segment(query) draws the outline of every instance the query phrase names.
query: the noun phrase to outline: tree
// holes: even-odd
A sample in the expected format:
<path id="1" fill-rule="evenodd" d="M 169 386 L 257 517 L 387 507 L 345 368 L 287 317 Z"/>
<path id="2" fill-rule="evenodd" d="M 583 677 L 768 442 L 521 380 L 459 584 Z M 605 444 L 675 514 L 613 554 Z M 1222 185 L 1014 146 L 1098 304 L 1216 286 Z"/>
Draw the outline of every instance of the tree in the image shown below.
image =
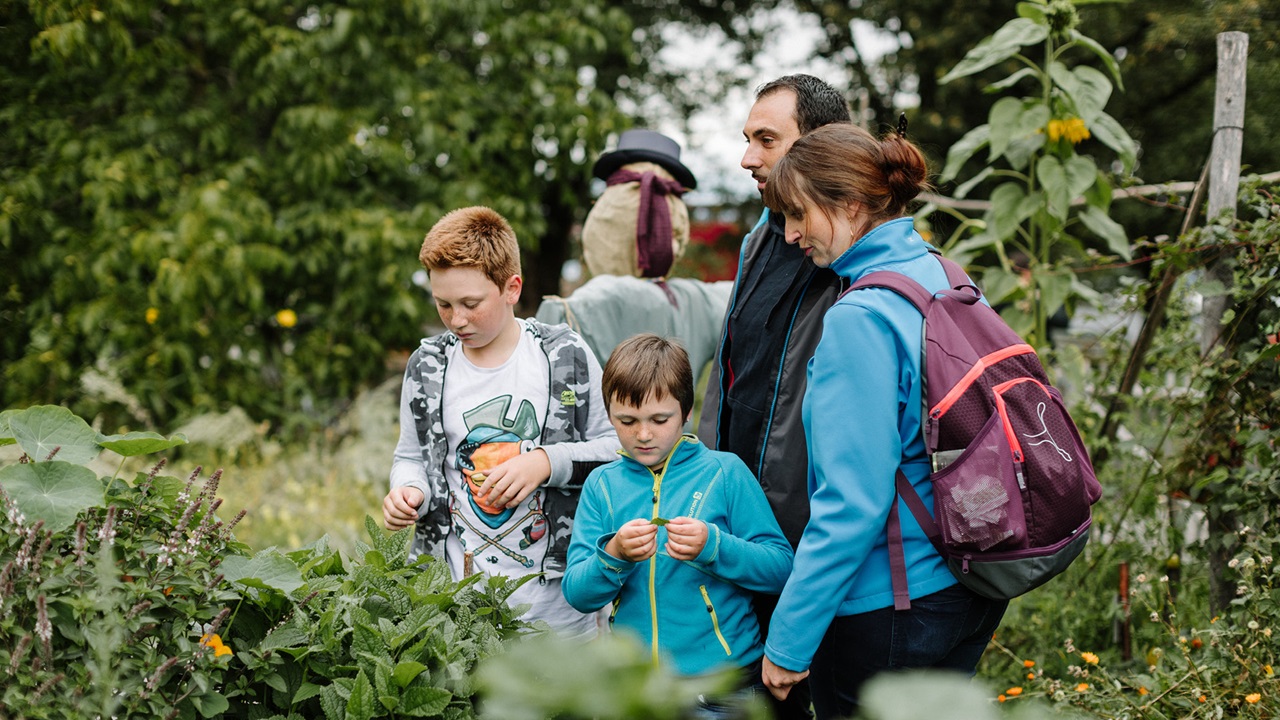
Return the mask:
<path id="1" fill-rule="evenodd" d="M 586 0 L 512 0 L 319 3 L 303 7 L 279 0 L 174 3 L 120 2 L 108 6 L 64 0 L 0 6 L 0 115 L 7 129 L 0 141 L 0 260 L 9 271 L 1 298 L 4 404 L 66 403 L 91 416 L 112 407 L 108 421 L 168 422 L 185 413 L 241 404 L 256 417 L 283 420 L 299 409 L 325 417 L 331 402 L 352 397 L 358 385 L 383 376 L 386 348 L 408 347 L 420 336 L 428 299 L 412 282 L 421 235 L 445 210 L 486 203 L 510 218 L 539 278 L 538 240 L 563 233 L 563 209 L 585 206 L 589 161 L 610 132 L 629 124 L 593 69 L 609 62 L 633 62 L 632 23 L 626 13 Z M 86 372 L 115 376 L 137 400 L 132 413 L 80 389 Z"/>

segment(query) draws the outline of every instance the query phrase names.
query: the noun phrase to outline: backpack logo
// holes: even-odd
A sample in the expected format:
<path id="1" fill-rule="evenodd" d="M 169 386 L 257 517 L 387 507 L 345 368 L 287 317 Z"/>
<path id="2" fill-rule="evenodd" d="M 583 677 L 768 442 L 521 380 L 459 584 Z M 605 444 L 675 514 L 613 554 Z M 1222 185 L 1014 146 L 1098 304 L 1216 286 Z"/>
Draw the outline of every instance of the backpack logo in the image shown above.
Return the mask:
<path id="1" fill-rule="evenodd" d="M 1057 453 L 1067 462 L 1073 462 L 1072 456 L 1058 444 L 1050 433 L 1044 418 L 1047 407 L 1046 403 L 1041 402 L 1037 406 L 1037 413 L 1041 423 L 1042 431 L 1038 433 L 1029 435 L 1025 434 L 1022 436 L 1028 439 L 1033 439 L 1041 436 L 1045 436 L 1039 441 L 1031 444 L 1029 447 L 1037 447 L 1046 443 L 1050 444 Z"/>
<path id="2" fill-rule="evenodd" d="M 876 271 L 856 281 L 846 292 L 872 287 L 891 290 L 911 302 L 924 318 L 921 352 L 922 398 L 928 411 L 922 414 L 922 433 L 931 464 L 932 513 L 900 468 L 896 478 L 896 491 L 959 581 L 983 597 L 1006 600 L 1030 591 L 1063 571 L 1083 551 L 1091 524 L 1091 505 L 1101 497 L 1101 489 L 1082 441 L 1058 391 L 1052 387 L 1037 355 L 981 298 L 981 293 L 958 265 L 935 254 L 947 274 L 948 288 L 933 294 L 903 273 Z M 896 610 L 910 607 L 897 501 L 888 519 L 889 551 Z"/>
<path id="3" fill-rule="evenodd" d="M 576 394 L 572 389 L 568 389 L 561 392 L 560 397 L 560 404 L 563 406 L 571 406 L 576 405 L 577 401 Z"/>

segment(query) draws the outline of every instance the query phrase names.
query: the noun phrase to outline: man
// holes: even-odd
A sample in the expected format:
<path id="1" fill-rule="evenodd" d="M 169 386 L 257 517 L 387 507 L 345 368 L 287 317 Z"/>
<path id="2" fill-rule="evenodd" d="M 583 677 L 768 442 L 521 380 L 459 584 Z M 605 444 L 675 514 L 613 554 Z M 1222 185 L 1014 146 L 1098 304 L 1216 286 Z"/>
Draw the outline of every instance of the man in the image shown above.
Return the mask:
<path id="1" fill-rule="evenodd" d="M 807 482 L 808 459 L 801 416 L 807 365 L 820 338 L 823 315 L 841 291 L 840 279 L 830 270 L 814 266 L 799 247 L 785 243 L 783 218 L 766 210 L 753 230 L 744 239 L 737 278 L 723 327 L 720 348 L 712 364 L 698 434 L 709 446 L 737 454 L 758 478 L 780 526 L 793 548 L 797 546 L 809 517 Z M 748 146 L 741 163 L 763 191 L 772 168 L 800 136 L 826 124 L 852 121 L 847 101 L 837 90 L 812 75 L 788 75 L 761 86 L 743 130 Z M 783 704 L 773 707 L 777 718 L 808 718 L 809 693 L 806 686 L 796 686 Z M 756 595 L 755 604 L 762 631 L 767 636 L 769 619 L 778 598 L 773 595 Z"/>

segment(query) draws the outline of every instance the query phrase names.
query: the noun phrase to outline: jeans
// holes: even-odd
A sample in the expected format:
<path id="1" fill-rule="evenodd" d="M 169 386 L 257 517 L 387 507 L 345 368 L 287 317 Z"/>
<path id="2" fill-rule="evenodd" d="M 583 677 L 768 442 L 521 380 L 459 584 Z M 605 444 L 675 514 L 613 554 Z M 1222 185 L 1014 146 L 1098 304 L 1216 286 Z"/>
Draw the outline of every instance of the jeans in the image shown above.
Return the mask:
<path id="1" fill-rule="evenodd" d="M 770 696 L 762 681 L 761 659 L 756 662 L 742 669 L 741 680 L 737 689 L 727 694 L 711 697 L 699 696 L 697 705 L 689 715 L 690 720 L 745 720 L 748 716 L 747 707 L 753 698 L 761 698 Z"/>
<path id="2" fill-rule="evenodd" d="M 817 720 L 853 717 L 857 712 L 860 687 L 879 671 L 918 668 L 950 669 L 972 675 L 1007 606 L 1007 602 L 987 599 L 958 584 L 941 591 L 911 601 L 912 608 L 897 612 L 891 607 L 854 615 L 836 617 L 827 630 L 812 662 L 809 680 Z"/>

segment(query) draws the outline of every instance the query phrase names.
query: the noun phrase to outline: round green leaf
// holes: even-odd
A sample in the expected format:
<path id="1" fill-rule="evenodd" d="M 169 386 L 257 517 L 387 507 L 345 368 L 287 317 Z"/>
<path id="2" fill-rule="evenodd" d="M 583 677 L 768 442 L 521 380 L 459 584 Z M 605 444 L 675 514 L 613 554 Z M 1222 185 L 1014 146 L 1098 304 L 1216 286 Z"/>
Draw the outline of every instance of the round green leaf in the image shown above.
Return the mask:
<path id="1" fill-rule="evenodd" d="M 12 431 L 9 426 L 9 418 L 19 411 L 13 410 L 6 410 L 0 413 L 0 446 L 17 443 L 13 435 Z"/>
<path id="2" fill-rule="evenodd" d="M 48 462 L 10 465 L 0 470 L 0 484 L 30 522 L 43 519 L 45 529 L 56 532 L 71 526 L 82 511 L 88 508 L 102 506 L 103 484 L 93 471 L 81 465 L 55 460 Z"/>
<path id="3" fill-rule="evenodd" d="M 8 416 L 9 427 L 22 450 L 36 462 L 42 462 L 56 449 L 59 449 L 55 459 L 70 463 L 85 464 L 97 457 L 100 451 L 97 441 L 99 435 L 81 419 L 65 408 L 59 406 L 45 405 L 25 409 Z"/>
<path id="4" fill-rule="evenodd" d="M 131 432 L 123 435 L 104 436 L 97 442 L 100 446 L 125 457 L 133 457 L 162 451 L 174 447 L 186 444 L 188 441 L 185 435 L 179 433 L 168 439 L 158 433 L 150 432 Z"/>

